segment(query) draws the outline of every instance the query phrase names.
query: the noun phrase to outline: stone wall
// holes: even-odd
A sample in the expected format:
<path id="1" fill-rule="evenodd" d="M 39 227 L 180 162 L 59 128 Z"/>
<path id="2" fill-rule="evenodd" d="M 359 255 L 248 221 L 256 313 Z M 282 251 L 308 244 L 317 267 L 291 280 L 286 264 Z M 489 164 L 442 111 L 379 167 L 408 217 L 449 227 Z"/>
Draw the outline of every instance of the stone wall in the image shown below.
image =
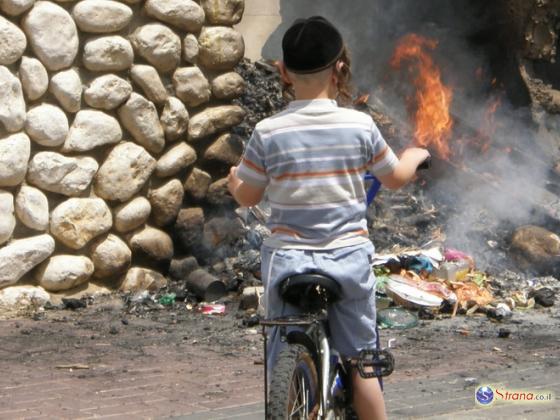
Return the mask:
<path id="1" fill-rule="evenodd" d="M 245 111 L 231 102 L 245 90 L 243 78 L 232 70 L 245 54 L 242 36 L 232 27 L 241 21 L 245 0 L 93 0 L 69 1 L 0 0 L 0 289 L 19 283 L 35 282 L 50 292 L 62 291 L 97 279 L 127 290 L 163 284 L 165 280 L 159 273 L 165 272 L 175 251 L 170 232 L 177 232 L 188 240 L 190 235 L 203 230 L 205 204 L 222 205 L 227 198 L 224 193 L 226 168 L 238 160 L 242 147 L 240 140 L 228 132 L 244 119 Z"/>

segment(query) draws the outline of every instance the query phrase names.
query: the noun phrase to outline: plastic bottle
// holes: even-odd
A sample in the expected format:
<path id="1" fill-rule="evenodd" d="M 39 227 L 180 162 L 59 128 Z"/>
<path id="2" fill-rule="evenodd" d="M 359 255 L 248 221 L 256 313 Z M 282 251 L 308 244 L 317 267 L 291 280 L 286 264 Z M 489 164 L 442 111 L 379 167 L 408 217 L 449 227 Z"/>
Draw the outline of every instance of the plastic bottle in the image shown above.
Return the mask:
<path id="1" fill-rule="evenodd" d="M 462 281 L 470 271 L 470 263 L 466 260 L 461 260 L 456 262 L 445 262 L 436 270 L 431 274 L 434 276 L 441 279 L 451 281 L 453 282 L 458 281 Z"/>

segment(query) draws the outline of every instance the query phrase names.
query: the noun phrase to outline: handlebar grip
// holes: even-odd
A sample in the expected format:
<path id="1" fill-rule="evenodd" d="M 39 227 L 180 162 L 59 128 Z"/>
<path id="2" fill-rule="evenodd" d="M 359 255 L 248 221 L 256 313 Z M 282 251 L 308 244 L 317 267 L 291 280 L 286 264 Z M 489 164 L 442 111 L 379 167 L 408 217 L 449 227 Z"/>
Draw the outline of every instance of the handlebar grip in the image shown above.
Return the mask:
<path id="1" fill-rule="evenodd" d="M 432 157 L 430 156 L 424 160 L 417 168 L 417 171 L 423 170 L 427 170 L 431 168 L 432 164 Z"/>

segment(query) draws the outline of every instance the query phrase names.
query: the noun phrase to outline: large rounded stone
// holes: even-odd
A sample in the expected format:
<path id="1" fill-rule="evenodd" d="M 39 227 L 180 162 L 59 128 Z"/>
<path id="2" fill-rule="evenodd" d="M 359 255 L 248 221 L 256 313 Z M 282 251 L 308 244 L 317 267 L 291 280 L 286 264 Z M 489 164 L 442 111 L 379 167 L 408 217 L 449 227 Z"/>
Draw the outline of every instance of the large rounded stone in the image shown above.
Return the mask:
<path id="1" fill-rule="evenodd" d="M 25 130 L 31 139 L 37 143 L 44 146 L 51 147 L 59 146 L 64 143 L 69 131 L 69 126 L 67 117 L 63 110 L 56 106 L 45 103 L 35 107 L 28 111 L 25 126 Z"/>
<path id="2" fill-rule="evenodd" d="M 186 62 L 193 64 L 195 64 L 199 53 L 199 46 L 197 38 L 194 34 L 187 34 L 183 41 L 183 57 Z"/>
<path id="3" fill-rule="evenodd" d="M 8 241 L 11 237 L 15 228 L 16 222 L 14 211 L 14 199 L 12 194 L 6 191 L 0 190 L 0 245 Z"/>
<path id="4" fill-rule="evenodd" d="M 548 230 L 538 226 L 529 225 L 518 228 L 513 234 L 511 248 L 518 263 L 523 269 L 529 269 L 544 274 L 557 272 L 557 268 L 560 263 L 560 237 L 556 234 Z"/>
<path id="5" fill-rule="evenodd" d="M 44 190 L 61 194 L 68 196 L 78 196 L 83 194 L 89 187 L 98 168 L 98 165 L 94 158 L 86 157 L 66 157 L 60 154 L 53 152 L 39 152 L 30 161 L 27 178 L 28 182 Z"/>
<path id="6" fill-rule="evenodd" d="M 131 267 L 128 271 L 121 284 L 119 290 L 123 292 L 132 292 L 130 293 L 145 291 L 155 292 L 166 286 L 167 282 L 166 278 L 157 272 L 149 269 L 138 267 Z"/>
<path id="7" fill-rule="evenodd" d="M 106 110 L 111 110 L 116 108 L 126 101 L 130 96 L 132 92 L 132 87 L 129 82 L 113 74 L 107 74 L 94 79 L 84 91 L 84 98 L 86 103 L 91 107 Z"/>
<path id="8" fill-rule="evenodd" d="M 173 75 L 173 85 L 174 85 L 177 97 L 184 101 L 189 107 L 196 107 L 209 101 L 211 92 L 210 89 L 210 84 L 202 72 L 198 67 L 183 67 L 176 70 Z"/>
<path id="9" fill-rule="evenodd" d="M 212 177 L 206 172 L 200 169 L 195 167 L 191 172 L 187 178 L 184 184 L 184 188 L 186 193 L 192 198 L 197 201 L 203 200 L 206 196 L 209 188 L 212 182 Z"/>
<path id="10" fill-rule="evenodd" d="M 7 14 L 12 16 L 16 16 L 20 15 L 32 7 L 36 0 L 4 0 L 0 2 L 0 10 Z"/>
<path id="11" fill-rule="evenodd" d="M 131 231 L 144 224 L 149 218 L 151 211 L 151 203 L 144 197 L 136 197 L 130 201 L 121 205 L 115 209 L 114 216 L 114 223 L 116 231 L 123 233 Z"/>
<path id="12" fill-rule="evenodd" d="M 82 284 L 87 282 L 93 274 L 94 268 L 93 262 L 88 258 L 84 256 L 70 255 L 58 255 L 50 258 L 42 264 L 41 264 L 36 272 L 35 277 L 41 287 L 50 292 L 56 292 L 71 289 Z"/>
<path id="13" fill-rule="evenodd" d="M 113 277 L 126 272 L 130 265 L 132 256 L 131 251 L 125 242 L 115 235 L 110 234 L 105 238 L 101 238 L 92 245 L 91 258 L 95 267 L 94 277 L 99 278 Z"/>
<path id="14" fill-rule="evenodd" d="M 216 98 L 224 100 L 229 100 L 234 99 L 240 96 L 244 93 L 245 87 L 245 82 L 241 75 L 235 72 L 230 72 L 219 76 L 214 79 L 211 84 L 213 94 Z"/>
<path id="15" fill-rule="evenodd" d="M 174 230 L 180 242 L 182 248 L 186 251 L 192 253 L 196 252 L 202 242 L 203 232 L 205 220 L 203 209 L 198 207 L 196 208 L 188 208 L 180 210 L 175 223 Z"/>
<path id="16" fill-rule="evenodd" d="M 31 308 L 35 309 L 43 307 L 50 299 L 50 295 L 41 287 L 25 285 L 13 286 L 0 290 L 0 311 L 11 310 L 19 311 L 23 309 Z"/>
<path id="17" fill-rule="evenodd" d="M 22 133 L 9 135 L 0 139 L 0 187 L 13 186 L 19 185 L 25 178 L 31 151 L 31 145 L 28 136 Z"/>
<path id="18" fill-rule="evenodd" d="M 0 249 L 0 288 L 14 284 L 32 269 L 46 259 L 54 252 L 55 246 L 55 240 L 49 235 L 45 234 L 24 239 L 17 240 Z"/>
<path id="19" fill-rule="evenodd" d="M 178 35 L 164 25 L 154 23 L 139 27 L 131 36 L 131 40 L 136 52 L 161 72 L 169 72 L 175 69 L 179 63 L 181 55 L 181 41 Z"/>
<path id="20" fill-rule="evenodd" d="M 0 65 L 8 65 L 13 63 L 20 59 L 26 49 L 27 41 L 24 33 L 15 25 L 0 15 Z"/>
<path id="21" fill-rule="evenodd" d="M 15 206 L 16 213 L 20 221 L 26 226 L 32 229 L 40 231 L 47 231 L 49 224 L 49 206 L 47 198 L 38 188 L 23 185 L 17 195 Z"/>
<path id="22" fill-rule="evenodd" d="M 203 241 L 205 246 L 209 249 L 215 249 L 223 245 L 231 245 L 245 234 L 245 229 L 242 222 L 239 218 L 234 218 L 230 217 L 214 217 L 204 224 Z"/>
<path id="23" fill-rule="evenodd" d="M 157 104 L 163 104 L 167 99 L 168 95 L 166 90 L 157 71 L 154 67 L 147 65 L 134 65 L 131 70 L 130 74 L 132 79 L 144 92 L 148 98 L 150 100 Z"/>
<path id="24" fill-rule="evenodd" d="M 173 175 L 196 162 L 197 156 L 196 151 L 190 146 L 183 142 L 181 142 L 171 147 L 165 154 L 163 154 L 157 162 L 156 171 L 156 175 L 160 177 L 168 177 Z"/>
<path id="25" fill-rule="evenodd" d="M 198 32 L 203 26 L 205 18 L 204 11 L 199 4 L 191 0 L 147 0 L 144 6 L 148 15 L 186 31 L 191 32 Z"/>
<path id="26" fill-rule="evenodd" d="M 173 141 L 178 139 L 187 131 L 189 120 L 189 114 L 183 102 L 174 97 L 169 97 L 164 106 L 160 119 L 161 124 L 164 130 L 165 136 L 168 141 Z"/>
<path id="27" fill-rule="evenodd" d="M 133 13 L 130 7 L 116 1 L 106 0 L 83 0 L 76 4 L 72 11 L 72 15 L 77 25 L 81 31 L 93 33 L 105 33 L 116 32 L 124 28 L 130 23 Z"/>
<path id="28" fill-rule="evenodd" d="M 88 70 L 95 71 L 120 71 L 125 70 L 131 67 L 134 59 L 134 53 L 130 42 L 121 36 L 103 36 L 87 41 L 84 47 L 83 61 L 84 65 Z"/>
<path id="29" fill-rule="evenodd" d="M 82 110 L 77 113 L 71 127 L 67 138 L 61 150 L 64 152 L 82 152 L 91 150 L 97 147 L 120 142 L 122 138 L 122 131 L 117 119 L 101 111 L 95 110 Z"/>
<path id="30" fill-rule="evenodd" d="M 228 178 L 223 178 L 212 183 L 209 187 L 206 199 L 211 205 L 218 206 L 228 206 L 234 204 L 234 200 L 229 192 L 228 187 Z"/>
<path id="31" fill-rule="evenodd" d="M 0 122 L 8 132 L 16 132 L 22 129 L 24 125 L 26 116 L 26 107 L 21 84 L 18 78 L 13 75 L 5 66 L 0 66 Z"/>
<path id="32" fill-rule="evenodd" d="M 23 20 L 23 28 L 29 40 L 35 54 L 48 70 L 54 71 L 63 69 L 71 66 L 77 54 L 78 50 L 79 42 L 77 29 L 73 19 L 67 11 L 61 7 L 51 2 L 45 1 L 38 1 L 32 9 Z"/>
<path id="33" fill-rule="evenodd" d="M 172 179 L 157 189 L 153 189 L 149 192 L 148 197 L 152 207 L 152 213 L 153 219 L 158 226 L 165 226 L 175 221 L 182 204 L 184 192 L 182 184 L 178 179 Z"/>
<path id="34" fill-rule="evenodd" d="M 142 147 L 130 142 L 126 142 L 118 145 L 112 150 L 105 161 L 101 166 L 97 174 L 95 181 L 95 191 L 97 195 L 108 200 L 124 202 L 128 200 L 140 191 L 154 170 L 156 165 L 155 159 Z"/>
<path id="35" fill-rule="evenodd" d="M 37 99 L 44 95 L 48 88 L 49 79 L 47 71 L 40 61 L 34 58 L 22 57 L 22 59 L 19 70 L 19 74 L 24 92 L 28 99 L 32 101 Z"/>
<path id="36" fill-rule="evenodd" d="M 154 104 L 138 94 L 132 93 L 130 97 L 124 105 L 119 108 L 118 113 L 120 120 L 123 125 L 132 135 L 137 142 L 149 151 L 153 153 L 159 153 L 163 150 L 165 143 L 163 128 L 161 126 L 156 108 Z"/>
<path id="37" fill-rule="evenodd" d="M 155 267 L 163 269 L 167 269 L 173 256 L 174 250 L 172 241 L 168 234 L 158 229 L 147 226 L 132 235 L 130 239 L 129 244 L 133 252 L 133 261 L 141 262 L 150 267 Z"/>
<path id="38" fill-rule="evenodd" d="M 206 17 L 207 22 L 213 25 L 221 25 L 232 26 L 237 24 L 240 22 L 244 12 L 245 0 L 201 0 L 201 6 L 203 7 Z"/>
<path id="39" fill-rule="evenodd" d="M 242 122 L 246 114 L 246 112 L 240 106 L 234 105 L 224 105 L 226 106 L 210 107 L 195 115 L 190 119 L 188 131 L 190 140 L 195 141 L 228 129 Z"/>
<path id="40" fill-rule="evenodd" d="M 79 75 L 77 71 L 73 69 L 63 71 L 56 74 L 52 77 L 49 85 L 49 89 L 64 109 L 68 112 L 74 113 L 79 110 L 81 105 L 82 83 Z"/>
<path id="41" fill-rule="evenodd" d="M 244 150 L 244 146 L 242 140 L 239 136 L 233 135 L 229 133 L 225 133 L 218 138 L 205 152 L 204 157 L 207 160 L 217 161 L 224 164 L 226 166 L 232 166 L 238 163 Z"/>
<path id="42" fill-rule="evenodd" d="M 228 27 L 215 26 L 217 27 L 204 27 L 201 32 L 198 40 L 200 48 L 198 59 L 198 63 L 204 67 L 213 70 L 230 70 L 243 58 L 245 49 L 242 35 L 237 31 Z"/>
<path id="43" fill-rule="evenodd" d="M 72 198 L 57 206 L 53 211 L 51 215 L 50 228 L 51 233 L 60 241 L 67 246 L 73 249 L 79 249 L 83 247 L 94 238 L 110 230 L 112 226 L 112 217 L 110 209 L 102 199 L 98 198 Z"/>

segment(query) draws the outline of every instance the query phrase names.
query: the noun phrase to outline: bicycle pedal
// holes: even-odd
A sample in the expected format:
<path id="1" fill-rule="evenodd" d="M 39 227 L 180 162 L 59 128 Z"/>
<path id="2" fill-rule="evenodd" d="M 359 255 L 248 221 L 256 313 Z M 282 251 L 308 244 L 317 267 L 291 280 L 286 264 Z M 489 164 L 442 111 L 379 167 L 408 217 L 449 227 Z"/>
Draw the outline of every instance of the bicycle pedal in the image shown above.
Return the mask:
<path id="1" fill-rule="evenodd" d="M 389 376 L 394 370 L 394 357 L 388 350 L 384 349 L 385 350 L 362 350 L 356 361 L 356 366 L 361 377 L 367 379 L 369 378 Z M 366 371 L 367 368 L 372 368 L 372 371 Z"/>

